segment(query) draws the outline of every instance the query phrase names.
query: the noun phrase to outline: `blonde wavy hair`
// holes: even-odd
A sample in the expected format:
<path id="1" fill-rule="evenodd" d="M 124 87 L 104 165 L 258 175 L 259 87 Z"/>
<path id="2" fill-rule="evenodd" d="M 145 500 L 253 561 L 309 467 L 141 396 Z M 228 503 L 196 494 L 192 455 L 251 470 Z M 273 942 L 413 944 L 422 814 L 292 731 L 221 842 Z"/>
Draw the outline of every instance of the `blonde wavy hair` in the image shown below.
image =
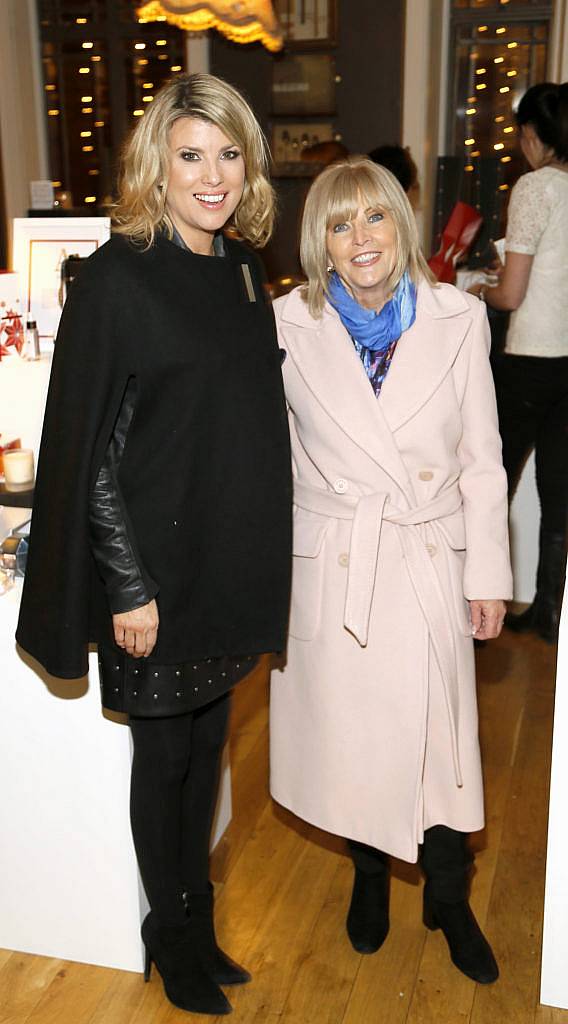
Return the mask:
<path id="1" fill-rule="evenodd" d="M 265 245 L 272 233 L 275 211 L 274 193 L 269 181 L 269 150 L 263 133 L 250 106 L 236 89 L 223 80 L 208 74 L 181 74 L 169 80 L 159 91 L 143 117 L 139 120 L 124 146 L 119 181 L 119 197 L 113 211 L 114 230 L 150 247 L 157 230 L 165 230 L 171 239 L 173 232 L 173 225 L 166 211 L 167 184 L 170 163 L 169 134 L 174 123 L 181 117 L 194 117 L 216 126 L 242 151 L 245 168 L 245 183 L 242 197 L 231 219 L 231 224 L 243 238 L 259 248 Z"/>
<path id="2" fill-rule="evenodd" d="M 394 265 L 390 275 L 389 288 L 394 291 L 406 269 L 416 286 L 423 277 L 433 284 L 435 280 L 420 249 L 416 220 L 406 194 L 392 173 L 363 156 L 352 156 L 328 166 L 314 181 L 306 199 L 301 227 L 300 260 L 308 281 L 302 293 L 312 316 L 320 318 L 328 292 L 329 275 L 327 269 L 329 261 L 327 252 L 326 235 L 328 229 L 355 217 L 359 208 L 387 210 L 394 221 L 396 237 Z"/>

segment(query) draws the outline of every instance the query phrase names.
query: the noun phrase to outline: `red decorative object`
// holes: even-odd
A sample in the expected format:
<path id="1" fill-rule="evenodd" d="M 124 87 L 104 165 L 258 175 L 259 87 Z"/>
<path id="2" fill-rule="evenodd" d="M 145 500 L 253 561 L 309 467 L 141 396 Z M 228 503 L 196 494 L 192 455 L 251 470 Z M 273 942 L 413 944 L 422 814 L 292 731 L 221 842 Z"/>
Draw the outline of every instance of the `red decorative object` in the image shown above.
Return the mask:
<path id="1" fill-rule="evenodd" d="M 10 348 L 14 349 L 20 355 L 24 344 L 24 329 L 21 315 L 9 309 L 4 315 L 0 321 L 0 358 L 10 354 Z"/>
<path id="2" fill-rule="evenodd" d="M 477 210 L 464 202 L 459 201 L 455 205 L 446 226 L 443 230 L 439 249 L 428 261 L 428 265 L 439 282 L 454 284 L 456 279 L 456 266 L 466 255 L 484 220 Z"/>

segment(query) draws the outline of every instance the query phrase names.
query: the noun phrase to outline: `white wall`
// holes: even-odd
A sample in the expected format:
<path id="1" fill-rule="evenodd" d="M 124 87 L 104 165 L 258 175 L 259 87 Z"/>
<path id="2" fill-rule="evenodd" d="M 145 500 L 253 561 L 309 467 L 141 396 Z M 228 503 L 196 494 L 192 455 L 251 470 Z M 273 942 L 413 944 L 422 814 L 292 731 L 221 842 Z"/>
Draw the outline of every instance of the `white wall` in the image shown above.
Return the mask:
<path id="1" fill-rule="evenodd" d="M 556 82 L 566 82 L 568 78 L 568 0 L 555 0 L 554 9 L 553 27 L 549 59 L 549 79 Z"/>
<path id="2" fill-rule="evenodd" d="M 406 0 L 405 32 L 403 118 L 402 131 L 403 145 L 409 146 L 418 169 L 422 193 L 422 208 L 416 216 L 423 244 L 428 244 L 433 212 L 433 199 L 435 191 L 437 157 L 443 153 L 447 79 L 447 52 L 449 28 L 449 0 Z"/>
<path id="3" fill-rule="evenodd" d="M 568 840 L 568 594 L 565 594 L 559 641 L 553 741 L 545 899 L 540 1002 L 557 1007 L 568 1008 L 568 860 L 567 856 Z"/>
<path id="4" fill-rule="evenodd" d="M 0 35 L 2 50 L 0 62 L 0 134 L 6 215 L 8 223 L 16 216 L 25 216 L 30 205 L 29 181 L 49 177 L 47 154 L 46 131 L 43 113 L 43 93 L 37 23 L 34 0 L 0 0 Z"/>

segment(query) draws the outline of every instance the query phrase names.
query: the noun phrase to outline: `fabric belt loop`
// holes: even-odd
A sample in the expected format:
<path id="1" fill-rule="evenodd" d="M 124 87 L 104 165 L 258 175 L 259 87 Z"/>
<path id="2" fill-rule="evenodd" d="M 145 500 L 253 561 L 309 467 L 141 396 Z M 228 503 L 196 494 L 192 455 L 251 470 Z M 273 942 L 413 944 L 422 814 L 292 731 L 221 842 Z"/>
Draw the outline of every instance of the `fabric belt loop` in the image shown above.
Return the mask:
<path id="1" fill-rule="evenodd" d="M 373 591 L 375 581 L 383 513 L 387 495 L 383 493 L 360 497 L 355 510 L 351 538 L 351 546 L 344 618 L 344 625 L 356 638 L 362 647 L 367 645 Z"/>

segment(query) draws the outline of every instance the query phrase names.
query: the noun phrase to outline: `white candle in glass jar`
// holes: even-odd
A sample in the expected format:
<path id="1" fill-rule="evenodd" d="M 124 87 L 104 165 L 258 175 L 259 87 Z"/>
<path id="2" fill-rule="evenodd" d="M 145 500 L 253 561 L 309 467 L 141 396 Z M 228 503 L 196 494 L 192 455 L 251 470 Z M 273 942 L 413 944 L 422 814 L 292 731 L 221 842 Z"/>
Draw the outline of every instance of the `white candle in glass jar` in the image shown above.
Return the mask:
<path id="1" fill-rule="evenodd" d="M 9 491 L 12 487 L 21 488 L 25 485 L 32 486 L 34 479 L 34 459 L 33 450 L 29 449 L 14 449 L 3 453 L 4 474 L 6 486 Z"/>

